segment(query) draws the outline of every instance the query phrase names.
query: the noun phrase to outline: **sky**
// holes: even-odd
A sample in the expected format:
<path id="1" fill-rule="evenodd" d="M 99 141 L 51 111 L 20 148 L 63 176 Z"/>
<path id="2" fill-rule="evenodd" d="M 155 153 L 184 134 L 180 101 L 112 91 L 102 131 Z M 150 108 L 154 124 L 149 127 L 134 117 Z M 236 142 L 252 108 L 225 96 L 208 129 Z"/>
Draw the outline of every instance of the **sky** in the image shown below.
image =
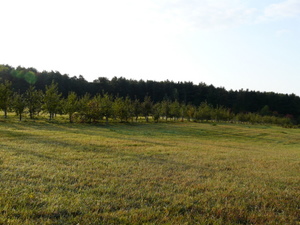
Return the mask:
<path id="1" fill-rule="evenodd" d="M 138 80 L 173 81 L 192 81 L 195 85 L 201 82 L 230 90 L 248 89 L 256 91 L 295 94 L 300 96 L 300 0 L 108 0 L 0 0 L 1 5 L 0 22 L 0 64 L 7 64 L 14 67 L 21 66 L 35 68 L 39 71 L 58 71 L 71 77 L 81 75 L 90 82 L 102 76 L 110 79 L 115 76 Z"/>

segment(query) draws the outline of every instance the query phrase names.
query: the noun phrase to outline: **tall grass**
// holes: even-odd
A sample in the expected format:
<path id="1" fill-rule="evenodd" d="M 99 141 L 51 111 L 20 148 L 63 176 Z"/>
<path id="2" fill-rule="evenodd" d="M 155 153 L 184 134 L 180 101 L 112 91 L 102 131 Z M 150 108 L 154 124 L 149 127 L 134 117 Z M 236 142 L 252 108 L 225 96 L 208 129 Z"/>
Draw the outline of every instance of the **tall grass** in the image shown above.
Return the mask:
<path id="1" fill-rule="evenodd" d="M 95 125 L 36 122 L 12 122 L 0 122 L 0 224 L 300 224 L 300 131 L 296 129 L 285 129 L 280 127 L 221 124 L 216 125 L 192 123 L 128 124 Z"/>

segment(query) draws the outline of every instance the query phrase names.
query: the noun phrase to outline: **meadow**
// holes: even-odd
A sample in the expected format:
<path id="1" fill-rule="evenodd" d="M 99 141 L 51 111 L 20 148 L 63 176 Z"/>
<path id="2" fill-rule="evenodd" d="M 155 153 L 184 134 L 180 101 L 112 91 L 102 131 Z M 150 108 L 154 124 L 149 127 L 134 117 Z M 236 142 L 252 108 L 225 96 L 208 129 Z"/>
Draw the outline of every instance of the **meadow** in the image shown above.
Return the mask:
<path id="1" fill-rule="evenodd" d="M 150 123 L 74 124 L 69 124 L 64 122 L 28 121 L 21 122 L 0 120 L 0 224 L 218 224 L 300 224 L 300 130 L 263 125 L 219 124 L 184 122 Z"/>

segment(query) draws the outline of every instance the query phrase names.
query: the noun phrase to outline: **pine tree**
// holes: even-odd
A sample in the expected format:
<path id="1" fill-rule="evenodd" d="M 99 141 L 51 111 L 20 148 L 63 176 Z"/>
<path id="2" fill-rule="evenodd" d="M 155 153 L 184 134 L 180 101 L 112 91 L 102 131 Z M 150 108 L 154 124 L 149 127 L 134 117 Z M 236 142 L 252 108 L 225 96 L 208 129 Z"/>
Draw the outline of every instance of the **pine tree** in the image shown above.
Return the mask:
<path id="1" fill-rule="evenodd" d="M 87 119 L 87 115 L 90 113 L 88 112 L 89 110 L 90 94 L 86 93 L 85 95 L 78 100 L 78 111 L 80 118 L 82 121 L 83 122 Z"/>
<path id="2" fill-rule="evenodd" d="M 149 115 L 152 113 L 153 103 L 151 100 L 152 99 L 148 96 L 147 95 L 144 99 L 144 102 L 142 104 L 142 111 L 146 120 L 147 123 L 149 120 Z"/>
<path id="3" fill-rule="evenodd" d="M 161 103 L 161 113 L 163 117 L 164 115 L 166 122 L 167 120 L 171 115 L 171 107 L 170 109 L 171 102 L 168 100 L 163 100 Z"/>
<path id="4" fill-rule="evenodd" d="M 43 109 L 49 113 L 49 119 L 51 120 L 53 119 L 55 114 L 58 112 L 60 106 L 61 100 L 60 102 L 61 95 L 58 91 L 58 84 L 53 82 L 52 82 L 50 86 L 46 86 L 46 90 L 44 98 L 44 102 Z"/>
<path id="5" fill-rule="evenodd" d="M 69 122 L 71 123 L 73 122 L 72 117 L 74 113 L 78 110 L 78 98 L 76 93 L 74 92 L 69 92 L 67 99 L 64 100 L 63 109 L 64 113 L 68 114 L 69 118 Z"/>
<path id="6" fill-rule="evenodd" d="M 9 108 L 10 105 L 13 92 L 11 87 L 12 85 L 13 84 L 9 81 L 5 80 L 3 84 L 2 82 L 0 85 L 0 107 L 4 112 L 4 118 L 7 118 L 7 112 Z"/>
<path id="7" fill-rule="evenodd" d="M 26 105 L 26 101 L 24 95 L 18 93 L 14 93 L 12 100 L 12 108 L 16 113 L 19 117 L 20 122 L 22 119 L 22 115 L 24 112 Z"/>
<path id="8" fill-rule="evenodd" d="M 113 107 L 112 109 L 113 103 L 112 96 L 106 93 L 102 98 L 101 103 L 101 111 L 103 115 L 106 119 L 106 123 L 108 123 L 109 117 L 112 116 L 113 112 Z"/>
<path id="9" fill-rule="evenodd" d="M 141 104 L 139 100 L 137 99 L 135 99 L 132 103 L 132 107 L 133 113 L 132 111 L 134 118 L 135 116 L 135 121 L 137 122 L 139 115 L 140 117 L 141 109 Z"/>
<path id="10" fill-rule="evenodd" d="M 34 86 L 32 85 L 30 85 L 30 86 L 25 93 L 25 96 L 26 104 L 28 108 L 30 119 L 33 119 L 35 114 L 40 112 L 42 107 L 44 95 L 42 91 L 40 90 L 36 90 Z"/>

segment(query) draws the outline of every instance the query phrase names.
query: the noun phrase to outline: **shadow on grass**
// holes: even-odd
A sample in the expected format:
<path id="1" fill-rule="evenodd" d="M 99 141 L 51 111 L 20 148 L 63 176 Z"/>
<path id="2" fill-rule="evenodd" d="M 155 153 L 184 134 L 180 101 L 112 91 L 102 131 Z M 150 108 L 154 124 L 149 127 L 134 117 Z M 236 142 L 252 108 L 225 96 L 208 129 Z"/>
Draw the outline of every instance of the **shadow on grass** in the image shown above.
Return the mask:
<path id="1" fill-rule="evenodd" d="M 67 165 L 74 162 L 74 158 L 62 157 L 60 155 L 65 150 L 68 152 L 73 152 L 75 156 L 77 152 L 95 153 L 101 154 L 124 161 L 137 162 L 135 163 L 142 162 L 155 165 L 162 165 L 166 164 L 170 167 L 177 167 L 185 170 L 190 168 L 191 166 L 187 164 L 174 161 L 170 158 L 168 154 L 162 153 L 155 151 L 151 154 L 144 152 L 129 151 L 132 148 L 138 149 L 137 148 L 146 146 L 150 147 L 154 146 L 159 150 L 160 147 L 164 148 L 167 147 L 171 148 L 176 146 L 176 145 L 149 139 L 144 140 L 142 139 L 115 134 L 108 130 L 116 126 L 106 126 L 103 133 L 103 129 L 100 136 L 98 132 L 97 134 L 98 126 L 95 131 L 88 130 L 89 127 L 84 126 L 84 129 L 79 129 L 82 127 L 74 126 L 60 126 L 49 124 L 41 126 L 37 126 L 38 130 L 44 129 L 47 131 L 58 131 L 53 136 L 47 136 L 41 131 L 42 135 L 30 133 L 30 129 L 36 129 L 31 126 L 29 130 L 24 124 L 15 126 L 16 131 L 3 131 L 2 133 L 8 137 L 12 137 L 14 144 L 3 146 L 3 147 L 17 155 L 27 155 L 41 159 L 46 163 L 52 164 L 53 162 Z M 82 135 L 95 136 L 99 136 L 100 140 L 95 143 L 87 144 L 81 144 L 80 142 Z M 76 135 L 73 137 L 75 141 L 69 140 L 63 140 L 60 138 L 71 133 L 78 135 L 78 142 L 76 138 Z M 109 138 L 113 140 L 111 145 L 101 144 L 101 137 Z M 125 140 L 122 146 L 114 146 L 114 141 Z M 28 132 L 18 131 L 27 128 Z M 45 147 L 47 150 L 40 150 L 39 147 Z M 145 129 L 146 124 L 141 126 Z M 56 153 L 56 148 L 60 152 Z M 20 145 L 16 142 L 20 141 Z M 84 158 L 89 156 L 81 156 Z"/>

